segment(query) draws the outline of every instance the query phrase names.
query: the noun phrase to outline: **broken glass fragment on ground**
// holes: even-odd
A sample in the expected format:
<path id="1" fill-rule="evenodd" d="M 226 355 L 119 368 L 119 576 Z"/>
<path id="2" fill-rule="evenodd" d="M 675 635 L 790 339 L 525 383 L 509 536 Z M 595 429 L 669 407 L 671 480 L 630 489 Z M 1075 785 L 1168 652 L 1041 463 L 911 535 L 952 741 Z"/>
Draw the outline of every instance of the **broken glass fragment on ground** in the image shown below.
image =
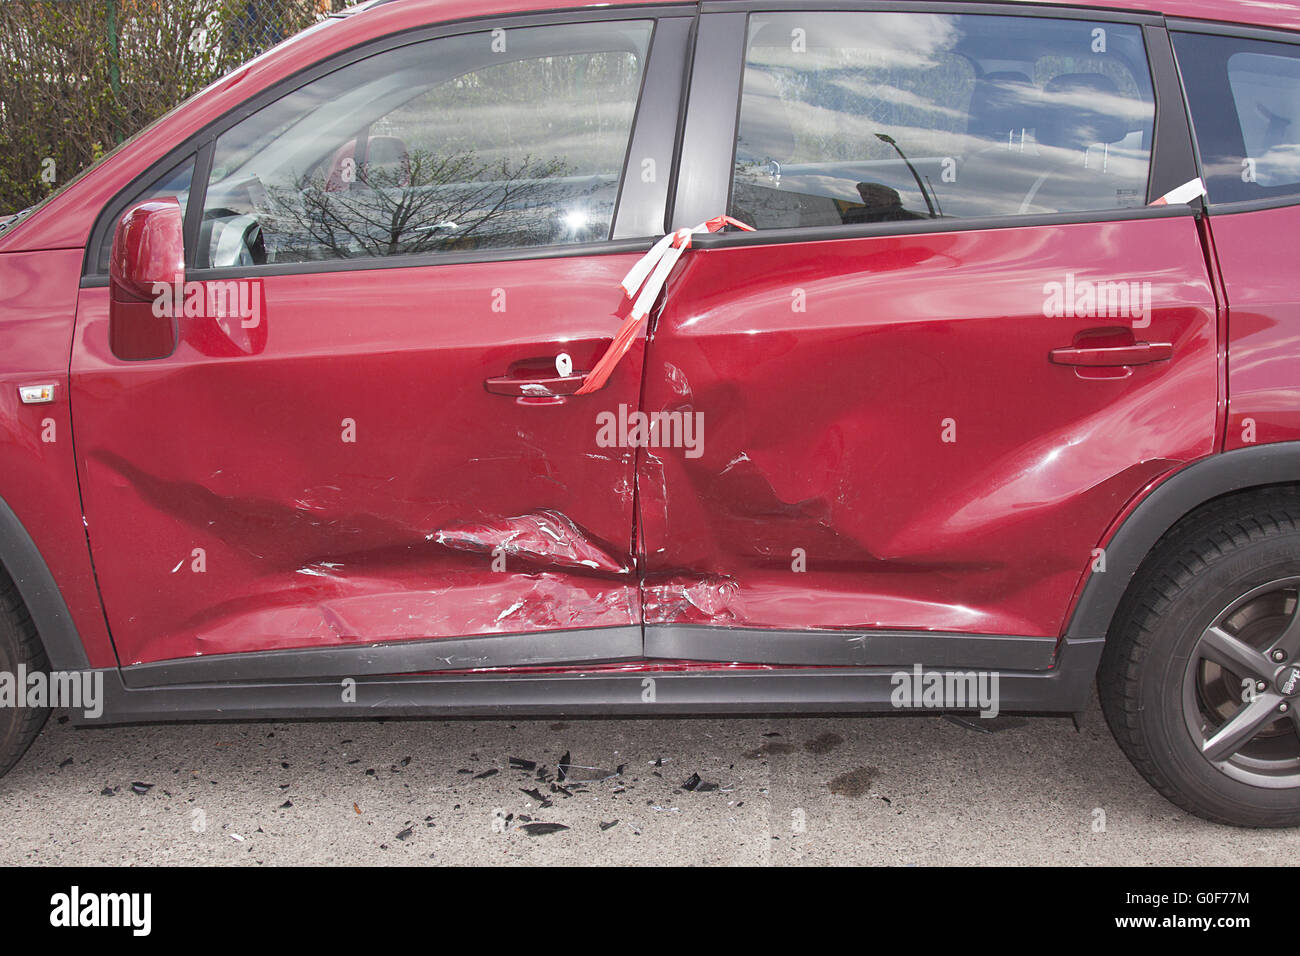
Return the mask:
<path id="1" fill-rule="evenodd" d="M 620 765 L 614 770 L 597 767 L 578 765 L 571 763 L 571 754 L 567 751 L 561 759 L 558 770 L 558 780 L 568 783 L 586 783 L 602 781 L 620 775 L 624 769 L 624 765 Z"/>

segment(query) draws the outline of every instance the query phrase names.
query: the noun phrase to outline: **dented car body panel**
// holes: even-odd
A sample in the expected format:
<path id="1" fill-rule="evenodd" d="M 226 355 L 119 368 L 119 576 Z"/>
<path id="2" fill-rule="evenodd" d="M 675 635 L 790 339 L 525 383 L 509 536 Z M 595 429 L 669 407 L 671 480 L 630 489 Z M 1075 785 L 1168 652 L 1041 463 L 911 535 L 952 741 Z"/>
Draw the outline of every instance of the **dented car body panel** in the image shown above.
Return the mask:
<path id="1" fill-rule="evenodd" d="M 709 425 L 703 458 L 646 452 L 639 479 L 649 580 L 686 569 L 701 583 L 716 579 L 713 605 L 692 599 L 692 585 L 681 584 L 685 607 L 664 602 L 659 584 L 647 586 L 646 622 L 771 627 L 905 628 L 1034 636 L 1060 634 L 1069 597 L 1115 513 L 1153 478 L 1213 452 L 1216 395 L 1216 311 L 1193 218 L 1181 216 L 1140 221 L 712 249 L 697 254 L 683 269 L 656 326 L 647 362 L 646 409 L 688 409 Z M 1044 362 L 1044 355 L 1070 342 L 1088 322 L 1051 303 L 1053 282 L 1072 304 L 1119 281 L 1134 301 L 1095 323 L 1134 321 L 1144 339 L 1174 343 L 1175 360 L 1127 370 L 1080 370 Z"/>
<path id="2" fill-rule="evenodd" d="M 546 0 L 395 0 L 322 24 L 233 73 L 135 138 L 1 235 L 0 498 L 24 534 L 0 542 L 0 559 L 18 584 L 57 665 L 103 670 L 110 686 L 104 720 L 346 715 L 337 682 L 353 678 L 370 713 L 635 713 L 649 699 L 669 713 L 889 709 L 889 672 L 900 667 L 985 668 L 1004 673 L 1004 710 L 1073 711 L 1084 706 L 1113 611 L 1157 537 L 1204 501 L 1240 489 L 1300 480 L 1294 351 L 1298 313 L 1290 251 L 1297 199 L 1262 208 L 1165 197 L 1202 175 L 1165 20 L 1300 31 L 1300 13 L 1245 2 L 1169 0 L 1117 13 L 1104 3 L 862 4 L 863 10 L 1054 20 L 1122 25 L 1154 80 L 1123 87 L 1147 112 L 1079 153 L 1093 178 L 1135 153 L 1151 166 L 1146 189 L 1115 188 L 1115 206 L 1030 213 L 1043 182 L 1073 174 L 1055 165 L 1003 214 L 966 219 L 906 206 L 913 185 L 928 207 L 948 158 L 870 127 L 880 179 L 847 196 L 809 195 L 853 164 L 742 155 L 737 104 L 776 93 L 745 79 L 750 19 L 781 8 L 851 11 L 853 3 L 616 3 L 558 10 Z M 607 135 L 611 170 L 539 169 L 497 153 L 471 180 L 508 183 L 493 214 L 528 206 L 513 185 L 555 178 L 585 196 L 609 194 L 609 221 L 575 206 L 555 229 L 609 228 L 586 242 L 480 243 L 451 218 L 437 215 L 403 248 L 397 216 L 365 228 L 393 231 L 393 256 L 335 243 L 330 222 L 277 261 L 273 217 L 203 205 L 242 122 L 333 73 L 420 43 L 464 42 L 466 61 L 508 50 L 511 29 L 575 31 L 593 23 L 617 38 L 607 51 L 586 38 L 561 54 L 631 57 L 611 74 L 634 93 L 570 136 Z M 112 278 L 100 267 L 121 217 L 186 162 L 184 273 L 158 304 L 178 333 L 173 352 L 134 360 L 114 353 Z M 843 221 L 694 235 L 644 323 L 630 322 L 633 295 L 620 284 L 661 235 L 735 209 L 733 181 L 740 166 L 779 199 L 774 215 L 843 214 Z M 300 177 L 297 200 L 419 192 L 420 156 L 382 118 L 321 146 L 323 189 Z M 970 49 L 972 99 L 1023 163 L 1027 128 L 1004 135 L 1002 97 L 1022 82 Z M 1078 72 L 1062 72 L 1033 93 L 1082 111 L 1104 101 Z M 617 351 L 619 331 L 630 345 L 600 388 L 579 394 L 585 377 Z M 239 222 L 238 256 L 219 262 L 213 222 Z M 383 183 L 368 158 L 383 143 L 397 150 Z M 19 388 L 52 384 L 50 404 L 22 404 Z M 583 96 L 596 97 L 601 66 L 583 73 Z"/>
<path id="3" fill-rule="evenodd" d="M 181 345 L 169 359 L 124 364 L 110 353 L 104 290 L 83 289 L 72 368 L 72 403 L 79 412 L 78 443 L 91 536 L 106 611 L 123 664 L 193 656 L 471 635 L 632 625 L 639 620 L 639 596 L 632 568 L 633 450 L 598 446 L 589 409 L 580 403 L 538 407 L 484 389 L 484 380 L 553 358 L 559 341 L 579 368 L 588 368 L 607 343 L 628 256 L 515 262 L 508 283 L 491 264 L 265 279 L 265 343 L 219 354 L 197 332 L 207 321 L 186 322 Z M 640 386 L 640 355 L 623 362 L 604 394 L 636 405 Z M 375 284 L 361 307 L 355 290 Z"/>

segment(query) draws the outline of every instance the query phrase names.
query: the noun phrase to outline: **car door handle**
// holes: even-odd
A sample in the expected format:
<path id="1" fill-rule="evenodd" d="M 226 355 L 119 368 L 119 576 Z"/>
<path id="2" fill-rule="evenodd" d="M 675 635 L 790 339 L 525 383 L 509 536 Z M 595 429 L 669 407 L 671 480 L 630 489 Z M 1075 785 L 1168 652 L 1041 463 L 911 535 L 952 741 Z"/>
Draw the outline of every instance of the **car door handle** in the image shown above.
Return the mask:
<path id="1" fill-rule="evenodd" d="M 1049 354 L 1050 361 L 1055 364 L 1072 366 L 1103 367 L 1133 366 L 1167 360 L 1172 357 L 1173 348 L 1171 343 L 1158 343 L 1141 342 L 1117 347 L 1082 347 L 1078 346 L 1054 349 Z"/>
<path id="2" fill-rule="evenodd" d="M 582 386 L 588 373 L 584 372 L 576 372 L 564 376 L 554 375 L 542 377 L 501 376 L 485 380 L 485 388 L 490 393 L 514 397 L 522 404 L 559 404 L 572 395 Z"/>

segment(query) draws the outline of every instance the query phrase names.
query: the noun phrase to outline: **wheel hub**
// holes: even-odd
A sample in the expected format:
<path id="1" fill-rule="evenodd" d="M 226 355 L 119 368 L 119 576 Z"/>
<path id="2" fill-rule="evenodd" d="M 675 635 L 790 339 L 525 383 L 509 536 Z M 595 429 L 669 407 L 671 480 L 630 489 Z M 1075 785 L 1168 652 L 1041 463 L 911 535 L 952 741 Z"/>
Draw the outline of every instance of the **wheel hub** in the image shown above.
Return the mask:
<path id="1" fill-rule="evenodd" d="M 1185 725 L 1203 757 L 1224 774 L 1251 785 L 1269 788 L 1300 787 L 1300 664 L 1295 647 L 1300 630 L 1300 576 L 1292 576 L 1254 588 L 1232 602 L 1209 623 L 1193 647 L 1186 666 L 1182 702 Z"/>

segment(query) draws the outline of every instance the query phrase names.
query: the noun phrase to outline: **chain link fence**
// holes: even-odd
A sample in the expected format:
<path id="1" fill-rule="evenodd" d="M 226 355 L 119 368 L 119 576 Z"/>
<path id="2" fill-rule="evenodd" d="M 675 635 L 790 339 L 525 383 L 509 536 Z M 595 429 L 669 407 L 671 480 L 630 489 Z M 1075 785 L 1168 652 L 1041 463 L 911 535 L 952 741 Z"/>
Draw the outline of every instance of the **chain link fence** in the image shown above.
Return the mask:
<path id="1" fill-rule="evenodd" d="M 35 204 L 124 139 L 247 60 L 355 0 L 0 0 L 0 216 Z"/>

